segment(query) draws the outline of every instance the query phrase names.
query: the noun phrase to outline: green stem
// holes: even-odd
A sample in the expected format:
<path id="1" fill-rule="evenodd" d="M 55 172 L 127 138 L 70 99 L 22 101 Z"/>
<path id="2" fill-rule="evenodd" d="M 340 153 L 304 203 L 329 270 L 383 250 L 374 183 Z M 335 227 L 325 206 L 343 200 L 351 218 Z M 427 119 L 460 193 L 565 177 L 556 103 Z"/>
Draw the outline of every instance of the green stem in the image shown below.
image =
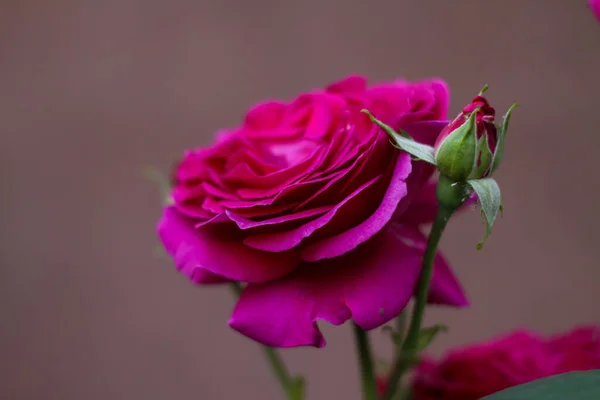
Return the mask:
<path id="1" fill-rule="evenodd" d="M 383 398 L 385 400 L 392 400 L 398 386 L 400 380 L 406 371 L 412 366 L 418 351 L 418 341 L 429 291 L 431 278 L 433 273 L 433 266 L 438 244 L 444 229 L 453 212 L 454 211 L 440 205 L 437 212 L 428 240 L 422 264 L 419 280 L 414 308 L 407 335 L 402 346 L 400 353 L 396 358 L 389 378 L 387 384 L 386 392 Z"/>
<path id="2" fill-rule="evenodd" d="M 263 346 L 266 356 L 273 371 L 279 381 L 282 388 L 286 393 L 290 399 L 295 398 L 289 393 L 292 389 L 293 383 L 288 371 L 283 361 L 276 350 L 273 347 Z"/>
<path id="3" fill-rule="evenodd" d="M 396 331 L 400 340 L 397 344 L 396 348 L 400 348 L 400 346 L 404 340 L 404 337 L 406 333 L 407 324 L 408 320 L 408 314 L 406 309 L 404 309 L 396 319 Z"/>
<path id="4" fill-rule="evenodd" d="M 302 400 L 302 389 L 290 375 L 285 364 L 276 349 L 268 346 L 262 346 L 269 364 L 288 400 Z M 238 298 L 243 290 L 242 286 L 237 282 L 232 282 L 231 287 Z"/>
<path id="5" fill-rule="evenodd" d="M 365 400 L 377 400 L 378 398 L 372 358 L 370 344 L 368 334 L 361 328 L 357 325 L 353 323 L 353 327 L 357 351 L 359 358 L 361 371 L 363 394 Z"/>

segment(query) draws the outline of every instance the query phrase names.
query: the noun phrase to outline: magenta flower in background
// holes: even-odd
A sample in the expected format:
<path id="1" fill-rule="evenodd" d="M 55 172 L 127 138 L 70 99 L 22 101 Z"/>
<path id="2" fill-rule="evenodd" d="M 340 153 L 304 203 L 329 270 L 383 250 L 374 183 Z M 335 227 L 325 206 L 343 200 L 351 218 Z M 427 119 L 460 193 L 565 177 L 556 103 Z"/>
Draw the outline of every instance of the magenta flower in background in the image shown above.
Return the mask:
<path id="1" fill-rule="evenodd" d="M 413 384 L 413 400 L 476 400 L 507 388 L 542 378 L 566 372 L 590 370 L 600 368 L 600 343 L 597 338 L 600 331 L 597 327 L 584 327 L 548 339 L 528 331 L 518 331 L 504 337 L 449 352 L 441 361 L 424 360 L 416 369 Z"/>
<path id="2" fill-rule="evenodd" d="M 551 351 L 561 355 L 560 360 L 556 369 L 555 373 L 560 373 L 574 371 L 583 371 L 595 369 L 600 369 L 600 327 L 594 326 L 582 326 L 566 334 L 558 335 L 550 338 L 549 345 Z"/>
<path id="3" fill-rule="evenodd" d="M 599 22 L 600 20 L 600 0 L 589 0 L 588 5 Z"/>
<path id="4" fill-rule="evenodd" d="M 270 101 L 251 108 L 240 126 L 221 132 L 213 146 L 187 152 L 175 171 L 174 206 L 166 207 L 157 229 L 166 249 L 174 258 L 177 268 L 196 283 L 205 284 L 239 281 L 248 282 L 228 322 L 234 329 L 263 344 L 280 347 L 311 345 L 320 347 L 326 344 L 316 324 L 319 319 L 338 325 L 351 318 L 363 329 L 373 329 L 395 317 L 405 307 L 413 292 L 426 242 L 419 225 L 430 223 L 436 207 L 435 196 L 430 180 L 434 167 L 417 161 L 390 145 L 387 135 L 378 129 L 360 110 L 366 107 L 378 118 L 397 129 L 406 129 L 417 141 L 432 145 L 446 123 L 448 92 L 445 84 L 438 80 L 415 83 L 400 81 L 369 87 L 363 77 L 351 76 L 324 89 L 302 94 L 292 102 Z M 467 306 L 467 299 L 444 257 L 437 255 L 429 302 L 459 306 Z"/>

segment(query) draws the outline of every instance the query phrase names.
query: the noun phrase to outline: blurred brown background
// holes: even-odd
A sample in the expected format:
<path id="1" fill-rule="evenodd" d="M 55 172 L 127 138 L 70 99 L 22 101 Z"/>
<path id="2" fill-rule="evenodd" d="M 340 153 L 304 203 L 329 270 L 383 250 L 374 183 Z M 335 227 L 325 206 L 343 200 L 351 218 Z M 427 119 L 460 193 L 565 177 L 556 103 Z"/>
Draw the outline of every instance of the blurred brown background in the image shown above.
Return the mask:
<path id="1" fill-rule="evenodd" d="M 96 400 L 117 399 L 275 399 L 282 398 L 257 346 L 226 327 L 233 301 L 228 288 L 196 288 L 155 253 L 154 225 L 160 212 L 156 188 L 142 178 L 141 169 L 149 163 L 166 169 L 185 148 L 208 144 L 217 128 L 236 125 L 249 105 L 266 98 L 286 98 L 357 71 L 378 82 L 400 76 L 412 79 L 441 75 L 452 86 L 452 115 L 486 83 L 490 85 L 489 97 L 502 113 L 513 100 L 521 104 L 514 117 L 505 162 L 497 178 L 502 185 L 506 212 L 483 251 L 474 250 L 484 231 L 476 211 L 454 220 L 442 244 L 469 292 L 474 306 L 466 311 L 433 309 L 427 319 L 448 323 L 452 330 L 435 343 L 435 352 L 521 326 L 553 333 L 583 322 L 599 323 L 599 216 L 598 153 L 600 149 L 600 26 L 581 0 L 468 0 L 406 1 L 310 0 L 291 2 L 271 0 L 236 1 L 132 0 L 89 1 L 5 0 L 0 3 L 0 319 L 0 399 Z M 329 344 L 325 350 L 303 349 L 284 352 L 291 368 L 308 376 L 310 399 L 359 399 L 359 386 L 349 328 L 323 325 Z M 379 332 L 375 333 L 376 350 L 383 357 L 389 356 L 389 341 Z"/>

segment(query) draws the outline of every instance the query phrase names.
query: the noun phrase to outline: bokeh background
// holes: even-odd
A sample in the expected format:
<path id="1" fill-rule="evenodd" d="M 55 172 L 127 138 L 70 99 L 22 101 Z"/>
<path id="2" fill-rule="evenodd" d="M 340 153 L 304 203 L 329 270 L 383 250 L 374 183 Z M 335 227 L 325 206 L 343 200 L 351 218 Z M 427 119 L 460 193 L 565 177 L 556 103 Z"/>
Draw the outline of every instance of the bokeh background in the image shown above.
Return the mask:
<path id="1" fill-rule="evenodd" d="M 505 161 L 497 176 L 503 190 L 505 213 L 482 252 L 474 249 L 484 230 L 477 212 L 461 215 L 451 225 L 441 244 L 469 292 L 473 305 L 467 310 L 430 309 L 427 320 L 448 323 L 452 329 L 435 342 L 433 353 L 519 327 L 527 327 L 547 333 L 565 330 L 578 323 L 600 323 L 599 212 L 598 154 L 600 150 L 600 26 L 581 0 L 451 0 L 410 1 L 308 0 L 292 2 L 277 0 L 109 0 L 97 1 L 3 0 L 0 4 L 0 391 L 1 399 L 93 400 L 120 399 L 282 399 L 257 345 L 230 330 L 226 324 L 234 303 L 228 288 L 195 288 L 156 252 L 154 227 L 160 211 L 157 189 L 142 176 L 146 164 L 168 169 L 184 149 L 208 144 L 217 128 L 236 125 L 249 105 L 267 98 L 287 98 L 353 73 L 367 74 L 373 81 L 441 76 L 452 86 L 452 115 L 488 82 L 490 100 L 502 112 L 515 100 L 521 104 L 513 119 Z M 322 325 L 329 343 L 325 350 L 296 349 L 283 352 L 292 370 L 307 375 L 309 399 L 359 399 L 359 383 L 349 328 Z M 375 348 L 382 359 L 390 356 L 390 341 L 380 332 L 374 332 Z"/>

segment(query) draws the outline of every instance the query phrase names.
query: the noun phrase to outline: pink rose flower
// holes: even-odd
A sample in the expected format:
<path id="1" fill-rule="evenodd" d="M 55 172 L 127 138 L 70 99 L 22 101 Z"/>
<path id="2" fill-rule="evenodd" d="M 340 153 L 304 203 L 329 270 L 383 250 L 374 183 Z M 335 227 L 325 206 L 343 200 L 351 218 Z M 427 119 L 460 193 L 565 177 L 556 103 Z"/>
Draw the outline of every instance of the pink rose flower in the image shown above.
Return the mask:
<path id="1" fill-rule="evenodd" d="M 600 20 L 600 0 L 589 0 L 588 5 L 599 22 Z"/>
<path id="2" fill-rule="evenodd" d="M 416 368 L 413 380 L 413 400 L 476 400 L 504 389 L 538 379 L 570 371 L 595 369 L 600 368 L 600 347 L 596 335 L 598 328 L 582 328 L 566 334 L 547 339 L 529 331 L 518 331 L 504 337 L 450 352 L 440 361 L 425 360 Z"/>
<path id="3" fill-rule="evenodd" d="M 323 347 L 325 341 L 316 324 L 317 319 L 339 325 L 351 318 L 364 329 L 375 328 L 395 317 L 407 304 L 415 286 L 426 241 L 418 226 L 430 222 L 436 206 L 430 180 L 434 168 L 424 163 L 412 161 L 410 156 L 390 145 L 388 137 L 359 110 L 366 107 L 377 117 L 396 128 L 404 128 L 418 141 L 432 145 L 446 122 L 448 95 L 446 84 L 438 80 L 415 83 L 400 81 L 369 87 L 363 77 L 351 76 L 324 89 L 302 94 L 292 102 L 270 101 L 257 105 L 248 112 L 240 126 L 220 133 L 213 146 L 187 152 L 175 173 L 174 205 L 165 209 L 157 229 L 165 248 L 174 257 L 177 268 L 196 283 L 206 284 L 239 281 L 247 283 L 229 321 L 230 326 L 252 339 L 269 346 L 286 347 L 309 345 Z M 436 260 L 430 302 L 461 306 L 468 304 L 465 296 L 445 259 L 440 254 Z"/>

